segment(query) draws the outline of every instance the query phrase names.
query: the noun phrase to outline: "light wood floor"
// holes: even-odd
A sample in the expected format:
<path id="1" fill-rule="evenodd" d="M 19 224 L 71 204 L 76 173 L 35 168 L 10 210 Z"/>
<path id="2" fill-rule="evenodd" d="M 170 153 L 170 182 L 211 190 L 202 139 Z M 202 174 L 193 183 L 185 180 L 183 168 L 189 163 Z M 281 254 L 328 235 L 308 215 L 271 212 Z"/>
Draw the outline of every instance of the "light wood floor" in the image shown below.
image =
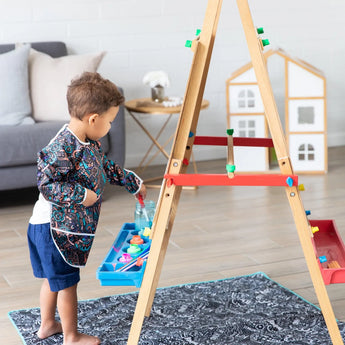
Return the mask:
<path id="1" fill-rule="evenodd" d="M 299 294 L 313 303 L 317 303 L 298 239 L 292 215 L 283 189 L 279 187 L 200 187 L 196 190 L 183 190 L 159 285 L 166 286 L 184 283 L 218 279 L 262 271 L 276 281 Z M 7 317 L 7 311 L 38 306 L 39 291 L 41 282 L 32 276 L 26 240 L 26 228 L 37 193 L 30 189 L 8 193 L 0 192 L 0 327 L 2 339 L 6 340 L 6 345 L 21 345 L 20 339 Z M 87 267 L 82 270 L 79 292 L 79 299 L 86 299 L 137 290 L 131 287 L 101 287 L 95 275 L 97 267 L 103 259 L 123 222 L 132 222 L 135 205 L 134 198 L 118 187 L 109 186 L 105 194 L 100 223 L 92 252 Z M 344 176 L 345 160 L 345 147 L 329 148 L 329 173 L 325 175 L 299 175 L 299 182 L 304 184 L 306 191 L 302 193 L 302 199 L 306 210 L 311 210 L 312 214 L 311 219 L 335 219 L 340 232 L 345 240 L 345 180 Z M 327 287 L 337 319 L 345 321 L 345 285 L 340 284 Z M 224 173 L 225 160 L 198 163 L 199 171 L 206 172 Z M 149 189 L 148 198 L 157 201 L 159 189 Z M 151 174 L 164 170 L 161 166 L 151 170 Z"/>

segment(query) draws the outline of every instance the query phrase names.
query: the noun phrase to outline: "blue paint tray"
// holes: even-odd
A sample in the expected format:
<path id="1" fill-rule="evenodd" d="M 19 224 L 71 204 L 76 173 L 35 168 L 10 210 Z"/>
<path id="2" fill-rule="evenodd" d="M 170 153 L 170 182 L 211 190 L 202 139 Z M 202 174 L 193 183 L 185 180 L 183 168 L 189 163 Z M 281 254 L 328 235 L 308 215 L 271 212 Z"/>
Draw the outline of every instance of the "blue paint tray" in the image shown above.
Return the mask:
<path id="1" fill-rule="evenodd" d="M 138 235 L 138 230 L 135 229 L 135 223 L 124 223 L 118 235 L 102 263 L 98 268 L 96 274 L 97 278 L 100 280 L 101 286 L 135 286 L 140 288 L 147 261 L 145 259 L 142 266 L 134 266 L 128 270 L 123 272 L 117 271 L 127 264 L 119 261 L 124 253 L 126 253 L 130 245 L 130 241 L 134 235 Z M 141 252 L 135 254 L 131 254 L 132 259 L 136 260 L 142 251 L 148 250 L 151 244 L 151 240 L 147 237 L 142 237 L 144 243 L 139 245 Z"/>

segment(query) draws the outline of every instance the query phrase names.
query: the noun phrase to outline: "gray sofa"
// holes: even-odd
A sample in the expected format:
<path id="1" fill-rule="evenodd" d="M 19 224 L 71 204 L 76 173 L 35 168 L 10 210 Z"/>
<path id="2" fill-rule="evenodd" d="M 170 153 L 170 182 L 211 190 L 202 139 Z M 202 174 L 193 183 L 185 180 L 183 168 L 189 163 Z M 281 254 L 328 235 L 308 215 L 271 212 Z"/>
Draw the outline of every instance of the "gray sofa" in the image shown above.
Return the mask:
<path id="1" fill-rule="evenodd" d="M 36 171 L 37 152 L 41 150 L 55 135 L 65 122 L 36 122 L 36 124 L 12 126 L 0 126 L 0 191 L 6 190 L 17 189 L 36 186 Z M 120 110 L 108 135 L 101 140 L 105 152 L 108 158 L 116 161 L 123 166 L 125 157 L 125 132 L 124 109 L 121 105 Z M 36 42 L 31 44 L 32 48 L 50 55 L 53 57 L 59 57 L 67 55 L 67 51 L 65 43 L 61 42 Z M 7 52 L 15 48 L 14 44 L 4 44 L 0 46 L 0 54 Z"/>

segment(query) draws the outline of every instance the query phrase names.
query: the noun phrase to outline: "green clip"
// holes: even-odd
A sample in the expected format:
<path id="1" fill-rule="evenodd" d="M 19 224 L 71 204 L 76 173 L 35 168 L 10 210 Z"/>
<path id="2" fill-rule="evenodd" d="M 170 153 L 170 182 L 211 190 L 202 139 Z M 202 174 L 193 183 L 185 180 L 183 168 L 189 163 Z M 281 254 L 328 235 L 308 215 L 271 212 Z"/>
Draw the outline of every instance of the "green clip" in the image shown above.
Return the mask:
<path id="1" fill-rule="evenodd" d="M 191 48 L 192 44 L 192 41 L 191 40 L 187 40 L 185 44 L 185 47 Z"/>
<path id="2" fill-rule="evenodd" d="M 262 42 L 263 46 L 266 46 L 270 44 L 269 40 L 267 39 L 262 39 Z"/>
<path id="3" fill-rule="evenodd" d="M 259 27 L 258 29 L 257 27 L 257 33 L 259 34 L 263 34 L 264 32 L 264 31 L 263 27 Z"/>
<path id="4" fill-rule="evenodd" d="M 234 129 L 227 129 L 227 134 L 230 136 L 232 136 L 234 132 Z"/>
<path id="5" fill-rule="evenodd" d="M 196 32 L 196 36 L 199 36 L 201 32 L 201 29 L 197 29 Z"/>
<path id="6" fill-rule="evenodd" d="M 227 172 L 230 173 L 231 173 L 235 172 L 235 167 L 236 169 L 235 165 L 233 165 L 227 164 L 226 167 Z"/>

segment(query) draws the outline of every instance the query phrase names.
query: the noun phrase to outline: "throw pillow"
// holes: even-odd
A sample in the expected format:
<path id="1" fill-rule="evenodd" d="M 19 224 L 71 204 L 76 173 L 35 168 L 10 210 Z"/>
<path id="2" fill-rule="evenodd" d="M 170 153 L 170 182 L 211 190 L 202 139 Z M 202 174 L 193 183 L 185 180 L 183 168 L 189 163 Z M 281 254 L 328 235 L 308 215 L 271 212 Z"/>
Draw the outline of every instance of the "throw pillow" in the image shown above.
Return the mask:
<path id="1" fill-rule="evenodd" d="M 0 54 L 0 125 L 9 125 L 30 124 L 35 123 L 31 117 L 31 106 L 29 92 L 28 69 L 28 58 L 30 47 L 30 45 L 22 45 L 16 49 L 6 53 Z"/>
<path id="2" fill-rule="evenodd" d="M 33 110 L 33 116 L 36 121 L 69 121 L 70 118 L 66 99 L 67 87 L 70 83 L 72 79 L 86 71 L 91 72 L 96 72 L 99 65 L 105 53 L 103 52 L 99 54 L 69 55 L 62 57 L 54 58 L 44 53 L 31 49 L 29 59 L 29 66 L 30 86 L 31 98 Z"/>

